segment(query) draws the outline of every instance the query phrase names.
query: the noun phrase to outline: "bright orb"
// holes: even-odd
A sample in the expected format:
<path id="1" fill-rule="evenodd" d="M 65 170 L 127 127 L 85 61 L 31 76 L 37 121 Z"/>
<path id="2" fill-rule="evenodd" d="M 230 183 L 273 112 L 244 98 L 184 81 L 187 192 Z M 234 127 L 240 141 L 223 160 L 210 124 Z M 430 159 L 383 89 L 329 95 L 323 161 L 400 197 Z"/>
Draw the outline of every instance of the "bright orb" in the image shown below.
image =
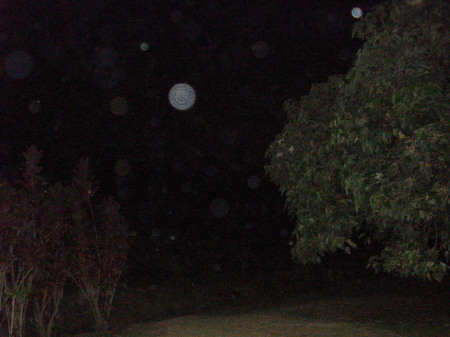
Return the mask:
<path id="1" fill-rule="evenodd" d="M 188 110 L 194 105 L 196 98 L 195 90 L 188 84 L 184 83 L 180 83 L 173 86 L 170 90 L 169 95 L 169 99 L 170 103 L 175 109 L 182 110 Z"/>
<path id="2" fill-rule="evenodd" d="M 361 9 L 358 7 L 354 7 L 351 12 L 352 16 L 352 17 L 357 19 L 361 18 L 363 13 Z"/>

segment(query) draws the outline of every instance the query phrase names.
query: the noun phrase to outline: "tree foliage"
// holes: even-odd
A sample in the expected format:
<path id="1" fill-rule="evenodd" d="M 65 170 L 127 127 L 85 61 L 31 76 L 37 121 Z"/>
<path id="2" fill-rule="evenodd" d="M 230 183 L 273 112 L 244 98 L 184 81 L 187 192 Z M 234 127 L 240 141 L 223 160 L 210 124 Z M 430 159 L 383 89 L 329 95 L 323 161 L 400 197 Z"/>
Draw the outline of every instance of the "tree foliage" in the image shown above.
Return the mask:
<path id="1" fill-rule="evenodd" d="M 342 249 L 349 254 L 359 241 L 369 244 L 375 240 L 384 247 L 379 254 L 370 258 L 369 266 L 405 276 L 441 280 L 449 269 L 449 147 L 450 131 L 448 74 L 449 64 L 449 23 L 450 5 L 444 1 L 430 0 L 413 5 L 400 1 L 381 4 L 354 27 L 354 36 L 365 40 L 363 48 L 359 51 L 354 65 L 346 75 L 331 76 L 326 83 L 313 85 L 309 94 L 298 100 L 285 101 L 284 108 L 288 115 L 288 123 L 269 148 L 266 155 L 271 159 L 265 169 L 286 198 L 287 208 L 296 218 L 296 227 L 293 233 L 297 240 L 292 249 L 293 257 L 302 263 L 320 262 L 325 253 Z"/>

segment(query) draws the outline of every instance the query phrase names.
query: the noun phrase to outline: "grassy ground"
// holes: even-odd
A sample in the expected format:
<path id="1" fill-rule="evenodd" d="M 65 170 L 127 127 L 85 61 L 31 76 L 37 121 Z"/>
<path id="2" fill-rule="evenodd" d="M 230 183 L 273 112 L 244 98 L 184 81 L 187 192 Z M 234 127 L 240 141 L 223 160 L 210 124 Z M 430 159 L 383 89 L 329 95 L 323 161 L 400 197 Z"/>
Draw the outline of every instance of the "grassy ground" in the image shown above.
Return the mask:
<path id="1" fill-rule="evenodd" d="M 127 288 L 122 288 L 117 295 L 114 313 L 111 318 L 112 330 L 102 336 L 134 337 L 140 336 L 157 337 L 203 337 L 284 336 L 288 337 L 303 336 L 364 336 L 441 337 L 450 336 L 450 297 L 444 286 L 435 288 L 412 283 L 380 279 L 350 282 L 344 280 L 320 281 L 315 274 L 307 276 L 297 273 L 272 273 L 248 278 L 224 278 L 219 276 L 205 277 L 199 282 L 186 277 L 161 280 L 148 279 L 132 284 Z M 90 313 L 87 306 L 82 310 L 76 314 L 66 311 L 65 326 L 59 326 L 62 336 L 94 337 L 103 335 L 98 333 L 82 333 L 91 329 L 92 322 Z"/>

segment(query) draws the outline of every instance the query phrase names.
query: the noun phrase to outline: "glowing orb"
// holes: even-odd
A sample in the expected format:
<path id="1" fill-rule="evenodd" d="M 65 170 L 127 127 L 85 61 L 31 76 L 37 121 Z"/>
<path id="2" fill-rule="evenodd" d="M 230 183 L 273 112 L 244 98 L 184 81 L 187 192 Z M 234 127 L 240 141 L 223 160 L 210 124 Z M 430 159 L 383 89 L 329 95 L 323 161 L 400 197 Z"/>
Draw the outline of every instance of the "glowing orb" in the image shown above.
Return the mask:
<path id="1" fill-rule="evenodd" d="M 179 110 L 188 110 L 194 105 L 196 98 L 195 90 L 188 84 L 184 83 L 180 83 L 175 85 L 170 89 L 169 96 L 169 100 L 171 105 L 175 108 Z"/>
<path id="2" fill-rule="evenodd" d="M 140 49 L 143 51 L 147 51 L 149 48 L 149 44 L 146 42 L 142 42 L 140 45 Z"/>
<path id="3" fill-rule="evenodd" d="M 362 17 L 362 10 L 358 7 L 354 7 L 351 12 L 352 16 L 352 17 L 357 18 L 357 19 Z"/>

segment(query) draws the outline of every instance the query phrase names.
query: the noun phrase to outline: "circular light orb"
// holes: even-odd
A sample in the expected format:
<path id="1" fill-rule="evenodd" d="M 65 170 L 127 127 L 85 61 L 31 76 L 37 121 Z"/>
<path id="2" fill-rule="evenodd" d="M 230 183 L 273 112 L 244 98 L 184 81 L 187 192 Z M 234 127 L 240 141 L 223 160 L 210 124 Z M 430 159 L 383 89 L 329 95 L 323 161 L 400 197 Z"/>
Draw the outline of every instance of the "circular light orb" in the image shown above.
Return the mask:
<path id="1" fill-rule="evenodd" d="M 195 90 L 188 84 L 184 83 L 180 83 L 173 86 L 170 90 L 169 95 L 169 99 L 170 103 L 175 109 L 180 110 L 188 110 L 194 105 L 196 98 Z"/>
<path id="2" fill-rule="evenodd" d="M 142 42 L 140 45 L 140 49 L 143 51 L 147 51 L 149 48 L 149 44 L 146 42 Z"/>
<path id="3" fill-rule="evenodd" d="M 358 19 L 362 17 L 363 13 L 361 9 L 362 8 L 356 7 L 354 7 L 351 12 L 351 14 L 353 18 Z"/>
<path id="4" fill-rule="evenodd" d="M 247 180 L 247 185 L 252 189 L 256 189 L 258 188 L 260 184 L 260 178 L 254 175 L 252 176 L 250 176 Z"/>

